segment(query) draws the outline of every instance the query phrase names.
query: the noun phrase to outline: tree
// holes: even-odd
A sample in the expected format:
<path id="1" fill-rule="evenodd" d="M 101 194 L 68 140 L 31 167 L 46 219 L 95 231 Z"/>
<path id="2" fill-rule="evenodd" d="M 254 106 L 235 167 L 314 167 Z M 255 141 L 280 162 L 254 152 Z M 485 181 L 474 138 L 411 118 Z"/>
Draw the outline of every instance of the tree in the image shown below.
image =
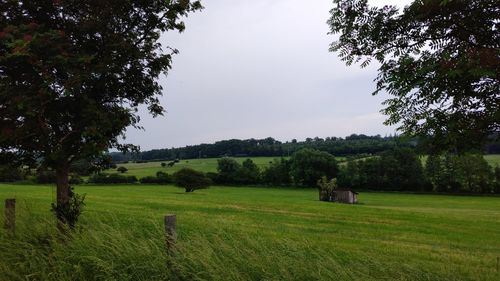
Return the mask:
<path id="1" fill-rule="evenodd" d="M 347 65 L 360 62 L 363 68 L 375 60 L 380 63 L 374 94 L 385 91 L 393 97 L 384 102 L 386 107 L 382 110 L 388 117 L 385 123 L 391 125 L 397 124 L 402 131 L 409 135 L 421 136 L 430 149 L 436 150 L 449 149 L 465 150 L 479 145 L 487 136 L 500 130 L 500 0 L 434 0 L 414 1 L 401 12 L 394 6 L 369 7 L 366 0 L 334 0 L 336 5 L 331 11 L 330 25 L 332 34 L 340 34 L 339 39 L 331 45 L 331 51 L 335 51 Z"/>
<path id="2" fill-rule="evenodd" d="M 260 171 L 257 165 L 250 159 L 246 159 L 242 164 L 238 172 L 237 179 L 237 183 L 242 184 L 255 184 L 259 183 L 260 179 Z"/>
<path id="3" fill-rule="evenodd" d="M 173 174 L 174 182 L 177 186 L 184 188 L 186 192 L 193 192 L 194 190 L 208 188 L 212 183 L 210 179 L 206 177 L 204 173 L 188 168 L 182 168 Z"/>
<path id="4" fill-rule="evenodd" d="M 163 91 L 156 79 L 170 68 L 172 56 L 178 51 L 167 46 L 167 53 L 159 40 L 161 33 L 171 30 L 183 31 L 185 27 L 180 18 L 202 7 L 199 1 L 180 0 L 176 1 L 153 0 L 142 1 L 63 0 L 59 1 L 21 0 L 19 1 L 0 1 L 0 105 L 0 151 L 4 157 L 32 163 L 40 158 L 43 166 L 54 168 L 57 176 L 57 210 L 69 209 L 71 193 L 68 182 L 69 166 L 80 159 L 90 159 L 112 146 L 124 151 L 138 148 L 118 142 L 127 126 L 139 127 L 138 106 L 145 105 L 153 116 L 161 115 L 164 111 L 157 98 Z M 66 219 L 63 214 L 57 216 L 63 223 Z"/>
<path id="5" fill-rule="evenodd" d="M 126 168 L 127 167 L 121 166 L 117 168 L 117 171 L 121 173 L 124 173 L 128 171 L 128 169 Z"/>
<path id="6" fill-rule="evenodd" d="M 293 154 L 290 159 L 291 165 L 291 175 L 295 184 L 312 187 L 316 186 L 318 180 L 325 176 L 328 178 L 333 178 L 337 176 L 338 170 L 338 166 L 334 156 L 326 152 L 306 148 L 298 151 Z"/>
<path id="7" fill-rule="evenodd" d="M 241 164 L 239 164 L 236 160 L 232 158 L 225 157 L 217 160 L 218 163 L 217 170 L 219 174 L 218 180 L 219 178 L 220 183 L 224 183 L 226 184 L 231 183 L 235 184 L 239 175 L 238 174 L 241 169 Z"/>
<path id="8" fill-rule="evenodd" d="M 270 165 L 265 168 L 262 174 L 263 180 L 265 184 L 278 185 L 288 185 L 291 183 L 290 172 L 290 161 L 283 158 L 279 159 L 274 159 L 270 164 Z"/>

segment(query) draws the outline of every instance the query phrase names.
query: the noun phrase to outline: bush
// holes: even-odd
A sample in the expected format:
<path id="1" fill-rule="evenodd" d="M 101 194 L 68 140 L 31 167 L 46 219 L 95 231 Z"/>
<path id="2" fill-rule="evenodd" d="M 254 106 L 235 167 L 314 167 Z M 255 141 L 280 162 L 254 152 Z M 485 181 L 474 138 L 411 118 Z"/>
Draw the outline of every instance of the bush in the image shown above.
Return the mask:
<path id="1" fill-rule="evenodd" d="M 56 183 L 56 175 L 55 171 L 49 170 L 39 170 L 36 175 L 35 178 L 35 182 L 39 184 L 52 184 Z"/>
<path id="2" fill-rule="evenodd" d="M 96 174 L 92 176 L 91 176 L 88 181 L 89 183 L 104 184 L 112 184 L 131 183 L 135 183 L 139 180 L 134 176 L 126 176 L 118 174 Z"/>
<path id="3" fill-rule="evenodd" d="M 147 176 L 140 179 L 140 183 L 145 184 L 166 184 L 171 183 L 173 182 L 172 177 L 168 174 L 160 171 L 156 173 L 156 176 Z"/>
<path id="4" fill-rule="evenodd" d="M 0 165 L 0 182 L 13 182 L 21 180 L 23 180 L 25 176 L 21 169 L 17 167 L 15 167 L 11 165 Z"/>
<path id="5" fill-rule="evenodd" d="M 71 175 L 69 180 L 69 184 L 74 184 L 78 185 L 79 184 L 83 184 L 84 182 L 83 178 L 76 174 L 72 174 L 74 175 Z"/>
<path id="6" fill-rule="evenodd" d="M 175 172 L 173 176 L 175 184 L 180 187 L 185 188 L 185 192 L 193 192 L 194 190 L 207 188 L 211 185 L 212 181 L 203 173 L 189 168 L 184 168 L 176 172 Z"/>
<path id="7" fill-rule="evenodd" d="M 126 167 L 122 166 L 121 166 L 116 169 L 116 170 L 121 173 L 124 173 L 128 171 L 128 169 Z"/>

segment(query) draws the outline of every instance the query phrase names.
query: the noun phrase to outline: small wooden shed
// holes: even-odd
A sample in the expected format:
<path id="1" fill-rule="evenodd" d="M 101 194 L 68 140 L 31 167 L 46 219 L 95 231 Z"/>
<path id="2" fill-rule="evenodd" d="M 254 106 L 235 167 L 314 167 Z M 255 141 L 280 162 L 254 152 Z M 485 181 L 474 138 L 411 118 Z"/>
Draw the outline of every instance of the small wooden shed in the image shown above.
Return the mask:
<path id="1" fill-rule="evenodd" d="M 340 203 L 344 203 L 353 204 L 357 203 L 358 199 L 357 198 L 358 193 L 349 189 L 338 189 L 334 191 L 334 201 L 336 201 Z"/>

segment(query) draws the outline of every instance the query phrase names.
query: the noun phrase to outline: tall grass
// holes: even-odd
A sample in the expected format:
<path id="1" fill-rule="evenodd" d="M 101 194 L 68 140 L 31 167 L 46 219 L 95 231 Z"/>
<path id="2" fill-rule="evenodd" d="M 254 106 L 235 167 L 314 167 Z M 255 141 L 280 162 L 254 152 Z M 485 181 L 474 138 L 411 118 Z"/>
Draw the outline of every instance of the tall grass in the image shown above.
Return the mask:
<path id="1" fill-rule="evenodd" d="M 86 186 L 77 188 L 79 193 L 87 193 L 87 205 L 78 227 L 67 235 L 60 235 L 49 209 L 51 192 L 47 187 L 0 185 L 0 199 L 18 197 L 16 236 L 10 237 L 0 229 L 0 280 L 235 280 L 497 280 L 500 276 L 496 271 L 496 258 L 500 252 L 500 198 L 371 193 L 360 194 L 361 204 L 355 206 L 318 202 L 316 190 L 237 188 L 215 188 L 187 194 L 173 187 L 149 186 Z M 178 239 L 175 252 L 166 253 L 163 219 L 165 213 L 176 213 L 178 217 Z"/>

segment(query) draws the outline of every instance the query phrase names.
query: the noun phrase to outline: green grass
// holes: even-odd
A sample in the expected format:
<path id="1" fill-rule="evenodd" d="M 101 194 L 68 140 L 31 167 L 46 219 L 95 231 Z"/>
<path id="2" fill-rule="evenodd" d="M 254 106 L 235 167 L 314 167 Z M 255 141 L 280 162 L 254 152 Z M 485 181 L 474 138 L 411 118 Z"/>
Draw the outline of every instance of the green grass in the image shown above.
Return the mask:
<path id="1" fill-rule="evenodd" d="M 500 197 L 484 197 L 398 194 L 394 193 L 361 193 L 358 206 L 319 202 L 316 190 L 236 187 L 216 187 L 187 194 L 174 187 L 136 185 L 98 186 L 79 186 L 76 191 L 87 194 L 87 205 L 77 230 L 70 239 L 58 237 L 55 231 L 55 224 L 48 210 L 54 196 L 53 188 L 48 186 L 20 185 L 0 185 L 0 199 L 17 197 L 18 226 L 16 238 L 9 238 L 0 230 L 0 280 L 344 280 L 499 280 L 500 273 L 496 272 L 496 259 L 500 254 Z M 165 255 L 162 218 L 167 213 L 177 214 L 178 248 L 173 255 Z"/>
<path id="2" fill-rule="evenodd" d="M 169 173 L 173 173 L 178 170 L 186 167 L 205 172 L 217 172 L 217 160 L 220 158 L 204 158 L 202 159 L 191 159 L 181 160 L 172 167 L 161 167 L 161 162 L 168 163 L 169 161 L 158 161 L 143 163 L 134 163 L 118 164 L 118 166 L 124 166 L 129 170 L 124 174 L 129 175 L 134 175 L 140 178 L 146 176 L 154 176 L 159 171 L 161 171 Z M 275 159 L 279 159 L 279 157 L 251 157 L 252 161 L 258 166 L 262 169 L 270 164 L 268 163 Z M 240 163 L 249 158 L 244 158 L 234 158 Z M 116 169 L 104 171 L 107 172 L 115 172 Z"/>
<path id="3" fill-rule="evenodd" d="M 500 154 L 495 154 L 497 155 L 485 155 L 484 157 L 489 164 L 493 167 L 500 166 Z"/>

